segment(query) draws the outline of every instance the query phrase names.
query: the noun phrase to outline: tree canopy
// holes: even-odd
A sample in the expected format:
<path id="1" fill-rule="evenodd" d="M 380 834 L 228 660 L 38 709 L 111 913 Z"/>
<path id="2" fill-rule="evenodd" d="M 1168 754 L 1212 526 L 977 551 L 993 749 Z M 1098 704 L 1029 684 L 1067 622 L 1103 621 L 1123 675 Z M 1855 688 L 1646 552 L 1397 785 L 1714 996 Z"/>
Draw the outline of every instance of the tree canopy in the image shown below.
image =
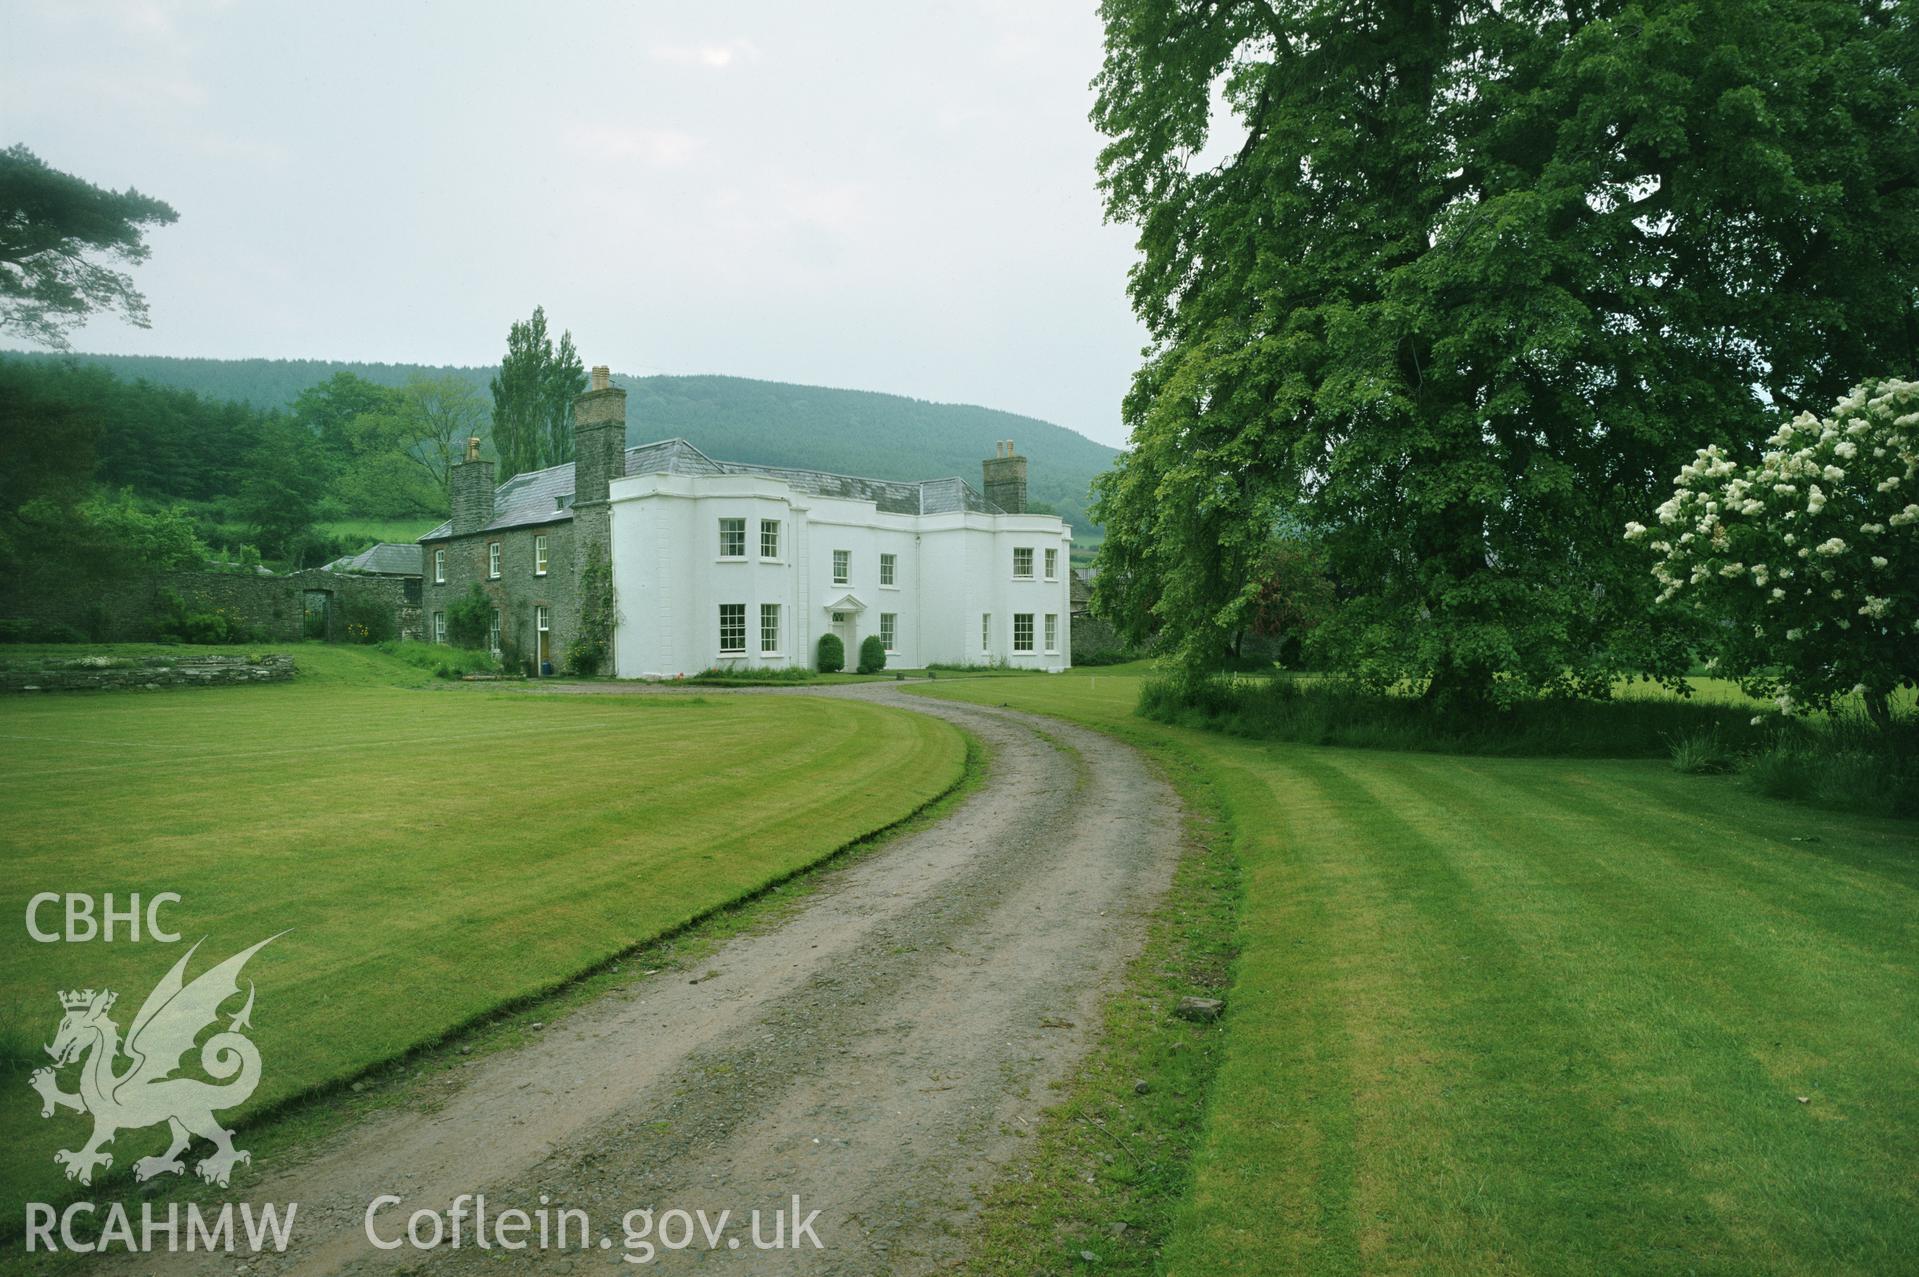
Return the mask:
<path id="1" fill-rule="evenodd" d="M 23 145 L 0 151 L 0 331 L 11 332 L 37 344 L 65 349 L 68 333 L 97 311 L 110 309 L 135 326 L 149 327 L 147 302 L 126 272 L 114 269 L 108 261 L 136 265 L 147 259 L 146 229 L 176 222 L 178 213 L 166 203 L 130 188 L 116 193 L 50 167 Z"/>
<path id="2" fill-rule="evenodd" d="M 1779 412 L 1832 403 L 1854 382 L 1919 361 L 1919 147 L 1913 25 L 1897 5 L 1834 0 L 1323 4 L 1306 0 L 1105 0 L 1106 51 L 1093 118 L 1109 139 L 1098 164 L 1108 214 L 1140 231 L 1129 293 L 1154 342 L 1124 404 L 1134 448 L 1102 483 L 1095 513 L 1110 535 L 1096 602 L 1145 605 L 1195 663 L 1212 659 L 1259 601 L 1258 561 L 1275 528 L 1302 511 L 1342 599 L 1314 639 L 1334 666 L 1377 686 L 1409 680 L 1441 698 L 1483 699 L 1496 687 L 1604 692 L 1616 673 L 1675 669 L 1688 655 L 1683 633 L 1653 609 L 1652 584 L 1618 531 L 1707 439 L 1756 444 Z"/>
<path id="3" fill-rule="evenodd" d="M 587 375 L 568 331 L 563 333 L 557 345 L 550 339 L 543 307 L 536 307 L 530 320 L 513 322 L 509 330 L 507 350 L 498 375 L 489 383 L 493 398 L 493 442 L 498 455 L 498 476 L 502 481 L 516 474 L 560 464 L 573 459 L 572 403 L 587 388 Z"/>

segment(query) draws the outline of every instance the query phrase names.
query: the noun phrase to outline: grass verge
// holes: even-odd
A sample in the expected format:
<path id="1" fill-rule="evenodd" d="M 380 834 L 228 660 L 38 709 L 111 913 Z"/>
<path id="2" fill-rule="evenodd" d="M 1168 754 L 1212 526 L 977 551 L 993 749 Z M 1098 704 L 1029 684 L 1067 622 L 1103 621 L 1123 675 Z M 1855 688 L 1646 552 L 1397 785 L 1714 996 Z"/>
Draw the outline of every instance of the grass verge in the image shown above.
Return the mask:
<path id="1" fill-rule="evenodd" d="M 1106 1005 L 1095 1046 L 1043 1116 L 1017 1174 L 1000 1180 L 986 1198 L 961 1272 L 1012 1277 L 1098 1265 L 1101 1272 L 1152 1273 L 1189 1184 L 1190 1168 L 1209 1092 L 1226 1044 L 1222 1026 L 1174 1019 L 1166 1011 L 1185 995 L 1223 996 L 1230 979 L 1237 881 L 1224 812 L 1204 772 L 1175 752 L 1155 751 L 1189 810 L 1185 847 L 1164 901 L 1152 918 L 1142 949 L 1127 969 L 1121 989 Z"/>
<path id="2" fill-rule="evenodd" d="M 1206 777 L 1225 814 L 1241 889 L 1221 1059 L 1165 1247 L 1130 1263 L 1176 1274 L 1263 1272 L 1866 1273 L 1898 1270 L 1919 1247 L 1919 1097 L 1910 1086 L 1912 1041 L 1919 1040 L 1919 962 L 1910 927 L 1919 910 L 1919 840 L 1900 822 L 1757 800 L 1730 779 L 1680 775 L 1661 760 L 1490 757 L 1328 748 L 1234 737 L 1137 716 L 1141 678 L 1094 670 L 1047 680 L 984 680 L 923 690 L 1064 717 L 1185 758 Z M 1123 1219 L 1121 1200 L 1080 1202 L 1081 1165 L 1042 1146 L 1023 1189 L 1033 1200 L 1071 1202 L 1073 1221 Z M 1020 1239 L 1015 1215 L 983 1249 L 1022 1244 L 1055 1272 L 1083 1263 L 1056 1211 L 1039 1237 Z"/>

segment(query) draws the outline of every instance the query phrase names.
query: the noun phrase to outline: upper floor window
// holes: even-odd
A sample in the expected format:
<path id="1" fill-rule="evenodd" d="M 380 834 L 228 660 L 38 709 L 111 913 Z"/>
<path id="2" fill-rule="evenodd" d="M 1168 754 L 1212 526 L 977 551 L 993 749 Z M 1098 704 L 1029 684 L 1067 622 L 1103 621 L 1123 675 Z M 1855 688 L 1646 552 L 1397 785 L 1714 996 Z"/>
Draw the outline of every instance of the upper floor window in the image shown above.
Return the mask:
<path id="1" fill-rule="evenodd" d="M 897 583 L 897 555 L 892 553 L 882 553 L 879 557 L 879 584 L 884 587 L 894 587 Z"/>
<path id="2" fill-rule="evenodd" d="M 534 569 L 535 575 L 542 576 L 548 573 L 548 535 L 540 534 L 535 536 L 534 547 Z"/>
<path id="3" fill-rule="evenodd" d="M 1015 613 L 1013 619 L 1013 651 L 1031 653 L 1034 649 L 1034 613 Z"/>
<path id="4" fill-rule="evenodd" d="M 1013 577 L 1020 579 L 1031 579 L 1034 575 L 1034 551 L 1032 547 L 1015 547 L 1013 551 Z"/>
<path id="5" fill-rule="evenodd" d="M 879 620 L 879 634 L 883 647 L 888 653 L 896 651 L 897 613 L 881 613 Z"/>
<path id="6" fill-rule="evenodd" d="M 780 556 L 780 538 L 781 526 L 779 520 L 762 520 L 760 524 L 760 558 L 768 560 L 777 560 Z"/>
<path id="7" fill-rule="evenodd" d="M 1044 647 L 1046 652 L 1050 654 L 1058 654 L 1058 614 L 1046 614 L 1044 618 Z"/>
<path id="8" fill-rule="evenodd" d="M 1046 580 L 1051 581 L 1056 580 L 1058 575 L 1058 550 L 1054 548 L 1047 548 L 1044 552 L 1044 576 Z"/>
<path id="9" fill-rule="evenodd" d="M 488 543 L 488 575 L 490 579 L 497 579 L 501 577 L 502 555 L 502 546 L 500 542 L 496 541 Z"/>
<path id="10" fill-rule="evenodd" d="M 446 550 L 442 548 L 435 548 L 433 557 L 434 569 L 434 584 L 446 584 Z"/>
<path id="11" fill-rule="evenodd" d="M 833 573 L 833 584 L 844 585 L 850 583 L 850 551 L 839 549 L 832 551 Z"/>
<path id="12" fill-rule="evenodd" d="M 721 654 L 743 654 L 746 650 L 746 624 L 745 617 L 746 605 L 742 603 L 724 603 L 719 605 L 719 649 Z"/>
<path id="13" fill-rule="evenodd" d="M 744 558 L 746 551 L 746 520 L 742 518 L 720 518 L 719 523 L 719 555 L 723 558 Z"/>
<path id="14" fill-rule="evenodd" d="M 777 654 L 780 649 L 780 604 L 760 604 L 760 649 L 763 654 Z"/>

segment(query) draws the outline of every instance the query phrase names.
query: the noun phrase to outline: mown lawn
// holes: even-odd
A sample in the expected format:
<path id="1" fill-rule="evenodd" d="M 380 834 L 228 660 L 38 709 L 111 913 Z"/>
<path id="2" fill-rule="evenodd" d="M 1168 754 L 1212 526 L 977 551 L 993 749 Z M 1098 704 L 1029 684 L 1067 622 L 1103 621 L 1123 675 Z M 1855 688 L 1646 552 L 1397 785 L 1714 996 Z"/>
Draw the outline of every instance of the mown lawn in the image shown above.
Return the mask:
<path id="1" fill-rule="evenodd" d="M 1229 816 L 1243 884 L 1225 1049 L 1187 1199 L 1162 1255 L 1171 1273 L 1878 1273 L 1908 1269 L 1919 1252 L 1919 1073 L 1919 831 L 1909 822 L 1849 817 L 1756 798 L 1727 779 L 1680 776 L 1662 762 L 1458 757 L 1264 743 L 1146 722 L 1133 715 L 1139 673 L 1090 670 L 1050 679 L 982 681 L 931 689 L 937 694 L 1060 714 L 1194 760 Z"/>
<path id="2" fill-rule="evenodd" d="M 22 1199 L 57 1200 L 64 1187 L 50 1155 L 85 1136 L 79 1117 L 42 1121 L 25 1079 L 60 1018 L 56 989 L 113 987 L 123 1031 L 148 991 L 194 939 L 207 937 L 193 971 L 290 927 L 246 969 L 259 988 L 253 1023 L 265 1063 L 263 1084 L 243 1115 L 437 1038 L 502 1003 L 536 993 L 909 814 L 960 778 L 966 749 L 957 731 L 931 719 L 858 703 L 791 697 L 548 696 L 432 684 L 426 673 L 366 651 L 297 647 L 308 676 L 290 686 L 11 698 L 0 703 L 0 837 L 7 861 L 0 915 L 11 920 L 0 943 L 0 1079 L 12 1096 L 0 1109 L 0 1218 L 17 1218 Z M 183 944 L 36 944 L 22 925 L 27 899 L 40 891 L 183 896 L 164 918 L 185 936 Z M 162 1129 L 122 1135 L 113 1145 L 116 1173 L 165 1142 Z"/>

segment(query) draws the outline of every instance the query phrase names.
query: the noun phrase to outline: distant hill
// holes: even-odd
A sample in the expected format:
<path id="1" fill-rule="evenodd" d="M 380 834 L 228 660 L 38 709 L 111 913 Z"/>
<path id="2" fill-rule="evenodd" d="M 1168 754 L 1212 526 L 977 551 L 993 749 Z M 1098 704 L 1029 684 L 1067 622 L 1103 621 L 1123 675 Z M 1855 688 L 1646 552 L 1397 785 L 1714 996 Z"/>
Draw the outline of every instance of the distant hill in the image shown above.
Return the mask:
<path id="1" fill-rule="evenodd" d="M 942 404 L 894 395 L 719 376 L 616 376 L 615 381 L 629 390 L 628 429 L 630 444 L 680 435 L 716 458 L 906 480 L 960 475 L 979 487 L 981 460 L 992 455 L 994 441 L 1011 438 L 1029 461 L 1029 497 L 1053 508 L 1089 540 L 1098 531 L 1086 515 L 1089 483 L 1118 454 L 1080 434 L 1038 419 L 972 405 Z M 399 385 L 415 374 L 466 377 L 484 393 L 495 367 L 432 366 L 312 360 L 216 359 L 5 351 L 0 357 L 69 360 L 102 365 L 121 378 L 190 390 L 204 397 L 247 402 L 264 409 L 286 408 L 308 387 L 344 370 L 383 385 Z"/>

